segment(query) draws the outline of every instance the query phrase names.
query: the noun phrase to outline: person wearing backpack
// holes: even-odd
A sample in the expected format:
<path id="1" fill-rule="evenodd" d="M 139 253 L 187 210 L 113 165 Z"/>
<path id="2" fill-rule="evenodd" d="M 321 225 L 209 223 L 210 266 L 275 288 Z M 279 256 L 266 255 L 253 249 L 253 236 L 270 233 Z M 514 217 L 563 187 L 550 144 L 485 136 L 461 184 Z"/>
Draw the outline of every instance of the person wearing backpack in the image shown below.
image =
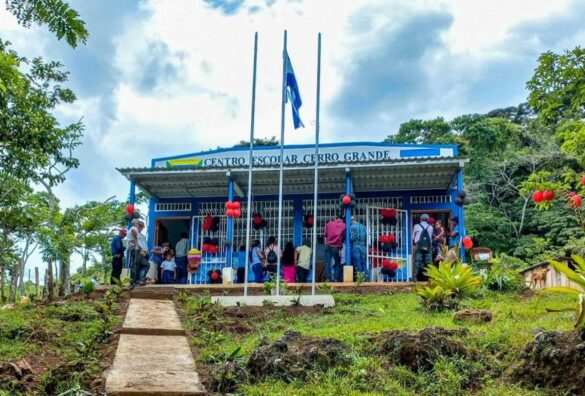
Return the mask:
<path id="1" fill-rule="evenodd" d="M 433 237 L 433 227 L 428 223 L 429 218 L 429 214 L 422 214 L 420 218 L 420 223 L 415 225 L 413 229 L 413 241 L 415 245 L 415 268 L 416 280 L 421 281 L 429 280 L 424 273 L 428 265 L 432 263 L 433 247 L 432 243 Z"/>
<path id="2" fill-rule="evenodd" d="M 271 274 L 276 274 L 277 268 L 278 258 L 280 254 L 280 250 L 276 244 L 276 240 L 274 236 L 270 236 L 267 241 L 265 250 L 266 264 L 266 270 Z"/>

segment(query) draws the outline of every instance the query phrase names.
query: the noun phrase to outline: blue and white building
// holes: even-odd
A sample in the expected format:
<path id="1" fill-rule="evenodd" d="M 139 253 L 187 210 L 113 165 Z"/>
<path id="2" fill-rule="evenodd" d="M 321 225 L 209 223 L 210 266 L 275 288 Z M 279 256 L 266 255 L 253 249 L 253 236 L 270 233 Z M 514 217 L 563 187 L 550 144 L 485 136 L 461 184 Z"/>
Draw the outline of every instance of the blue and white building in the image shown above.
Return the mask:
<path id="1" fill-rule="evenodd" d="M 351 215 L 357 215 L 368 230 L 368 241 L 371 245 L 383 234 L 394 233 L 399 247 L 388 255 L 403 264 L 393 281 L 408 281 L 412 279 L 412 228 L 422 213 L 427 213 L 445 225 L 450 217 L 459 216 L 461 229 L 465 230 L 463 208 L 454 204 L 458 194 L 463 187 L 463 169 L 468 160 L 459 156 L 457 145 L 432 145 L 353 142 L 320 145 L 318 216 L 314 223 L 320 236 L 326 223 L 340 212 L 340 194 L 354 193 L 356 206 Z M 193 247 L 200 247 L 207 236 L 219 239 L 218 254 L 204 255 L 201 274 L 195 274 L 194 282 L 205 283 L 208 269 L 235 265 L 239 248 L 246 240 L 246 206 L 249 151 L 248 147 L 234 147 L 153 159 L 149 167 L 117 169 L 130 181 L 130 195 L 132 201 L 137 187 L 149 195 L 148 237 L 149 247 L 168 240 L 173 247 L 182 231 L 188 232 Z M 292 241 L 296 247 L 305 238 L 312 236 L 312 229 L 304 226 L 304 216 L 313 214 L 314 145 L 290 145 L 284 147 L 284 190 L 282 226 L 282 244 Z M 252 213 L 259 213 L 267 223 L 266 229 L 252 230 L 252 239 L 259 239 L 264 243 L 268 237 L 277 233 L 278 210 L 279 146 L 261 146 L 254 148 L 253 158 Z M 242 217 L 234 219 L 226 216 L 225 203 L 229 200 L 239 200 L 242 205 Z M 397 225 L 381 225 L 379 213 L 382 208 L 397 209 Z M 219 218 L 219 229 L 212 233 L 201 227 L 207 215 Z M 350 246 L 346 246 L 346 263 L 351 264 Z M 349 226 L 350 216 L 345 219 Z"/>

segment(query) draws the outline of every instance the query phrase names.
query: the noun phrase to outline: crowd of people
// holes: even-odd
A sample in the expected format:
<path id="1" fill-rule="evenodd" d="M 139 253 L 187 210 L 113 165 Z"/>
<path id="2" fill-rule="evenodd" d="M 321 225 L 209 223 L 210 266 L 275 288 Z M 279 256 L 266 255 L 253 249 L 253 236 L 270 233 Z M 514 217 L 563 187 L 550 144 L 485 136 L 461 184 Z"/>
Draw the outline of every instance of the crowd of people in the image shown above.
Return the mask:
<path id="1" fill-rule="evenodd" d="M 134 219 L 130 230 L 123 229 L 113 238 L 111 246 L 112 256 L 112 268 L 111 283 L 120 278 L 125 254 L 128 259 L 132 286 L 143 285 L 147 283 L 180 284 L 188 284 L 188 252 L 191 246 L 186 232 L 182 232 L 174 250 L 167 241 L 149 251 L 146 238 L 143 232 L 145 225 L 141 219 Z M 322 236 L 317 237 L 315 268 L 315 282 L 341 282 L 343 278 L 343 267 L 345 263 L 346 244 L 349 244 L 354 275 L 358 273 L 368 273 L 368 250 L 371 257 L 372 280 L 382 280 L 384 274 L 382 264 L 385 254 L 376 240 L 368 247 L 367 230 L 357 216 L 352 216 L 348 233 L 343 214 L 325 224 Z M 243 283 L 245 276 L 245 264 L 247 258 L 255 282 L 262 283 L 277 273 L 279 260 L 283 277 L 287 282 L 306 282 L 312 270 L 313 252 L 311 242 L 307 239 L 300 245 L 296 247 L 288 240 L 281 251 L 274 236 L 270 236 L 264 245 L 260 240 L 253 240 L 249 252 L 242 243 L 237 254 L 236 279 L 237 283 Z M 415 275 L 418 280 L 425 280 L 425 268 L 434 261 L 454 261 L 454 251 L 460 242 L 458 217 L 450 217 L 447 231 L 440 220 L 435 220 L 427 214 L 421 214 L 419 223 L 414 226 L 413 235 L 415 266 Z M 442 258 L 443 252 L 447 252 L 447 256 Z M 447 243 L 450 249 L 443 249 Z M 348 234 L 349 241 L 345 241 Z"/>

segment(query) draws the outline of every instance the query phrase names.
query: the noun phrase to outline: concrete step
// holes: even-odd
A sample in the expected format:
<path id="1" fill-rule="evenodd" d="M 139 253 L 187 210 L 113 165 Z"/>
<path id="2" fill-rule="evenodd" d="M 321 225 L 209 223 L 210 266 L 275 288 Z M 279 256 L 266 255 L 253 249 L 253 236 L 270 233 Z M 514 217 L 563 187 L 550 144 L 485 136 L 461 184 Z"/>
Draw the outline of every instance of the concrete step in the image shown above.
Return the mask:
<path id="1" fill-rule="evenodd" d="M 131 298 L 129 304 L 125 319 L 122 326 L 121 334 L 164 335 L 174 336 L 181 335 L 185 335 L 185 332 L 180 321 L 175 309 L 173 301 L 165 300 L 143 299 L 137 299 Z"/>
<path id="2" fill-rule="evenodd" d="M 171 287 L 160 287 L 138 286 L 130 292 L 130 298 L 143 299 L 168 300 L 173 300 L 175 289 Z"/>
<path id="3" fill-rule="evenodd" d="M 157 395 L 168 396 L 189 395 L 206 395 L 205 390 L 195 369 L 195 363 L 188 344 L 187 338 L 183 336 L 163 336 L 122 334 L 119 340 L 117 352 L 112 366 L 107 374 L 106 385 L 106 394 L 118 396 Z"/>

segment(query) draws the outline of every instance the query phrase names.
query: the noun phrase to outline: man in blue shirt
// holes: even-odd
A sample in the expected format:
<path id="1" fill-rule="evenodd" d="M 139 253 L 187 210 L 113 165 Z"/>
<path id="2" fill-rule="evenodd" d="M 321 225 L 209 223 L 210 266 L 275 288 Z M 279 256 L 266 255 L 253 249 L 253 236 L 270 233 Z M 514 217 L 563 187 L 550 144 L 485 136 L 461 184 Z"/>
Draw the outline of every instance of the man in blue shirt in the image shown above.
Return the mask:
<path id="1" fill-rule="evenodd" d="M 115 280 L 120 280 L 120 277 L 123 265 L 123 259 L 125 248 L 122 241 L 127 235 L 127 229 L 123 228 L 119 230 L 118 235 L 114 236 L 111 243 L 112 263 L 112 271 L 110 280 L 110 284 L 115 284 Z"/>
<path id="2" fill-rule="evenodd" d="M 365 227 L 356 216 L 352 216 L 351 220 L 350 233 L 352 260 L 353 267 L 356 273 L 364 272 L 365 273 L 367 269 L 366 249 L 367 235 L 367 231 Z"/>

